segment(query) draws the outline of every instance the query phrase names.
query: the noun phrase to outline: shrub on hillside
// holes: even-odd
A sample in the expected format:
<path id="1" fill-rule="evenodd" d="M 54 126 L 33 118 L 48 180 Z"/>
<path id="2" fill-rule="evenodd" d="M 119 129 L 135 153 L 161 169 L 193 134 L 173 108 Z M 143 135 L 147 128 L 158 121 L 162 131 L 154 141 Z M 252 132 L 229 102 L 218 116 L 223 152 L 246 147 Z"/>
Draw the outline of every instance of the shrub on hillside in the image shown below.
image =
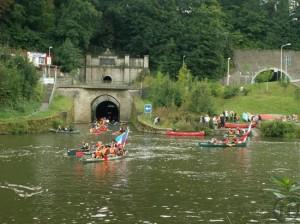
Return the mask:
<path id="1" fill-rule="evenodd" d="M 295 98 L 296 100 L 300 101 L 300 88 L 297 88 L 295 91 Z"/>
<path id="2" fill-rule="evenodd" d="M 210 83 L 211 95 L 215 97 L 218 97 L 222 95 L 223 93 L 223 87 L 220 83 L 214 82 L 212 83 Z"/>
<path id="3" fill-rule="evenodd" d="M 240 90 L 239 89 L 238 87 L 232 86 L 226 86 L 224 92 L 224 99 L 228 99 L 238 95 Z"/>
<path id="4" fill-rule="evenodd" d="M 282 137 L 289 136 L 295 133 L 296 128 L 295 124 L 287 122 L 277 121 L 269 121 L 271 122 L 266 122 L 262 123 L 261 127 L 262 135 L 266 137 Z"/>
<path id="5" fill-rule="evenodd" d="M 300 138 L 300 127 L 298 126 L 295 131 L 295 136 L 296 138 Z"/>

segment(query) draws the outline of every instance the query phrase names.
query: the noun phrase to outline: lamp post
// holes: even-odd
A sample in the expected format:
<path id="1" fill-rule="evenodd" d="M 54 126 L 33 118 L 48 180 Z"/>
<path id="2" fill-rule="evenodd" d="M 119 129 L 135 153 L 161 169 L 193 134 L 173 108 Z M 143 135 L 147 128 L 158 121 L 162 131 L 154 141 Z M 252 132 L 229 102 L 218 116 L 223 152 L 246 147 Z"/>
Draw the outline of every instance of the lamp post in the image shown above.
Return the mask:
<path id="1" fill-rule="evenodd" d="M 283 61 L 282 56 L 283 58 L 283 48 L 287 46 L 290 46 L 292 44 L 290 43 L 286 43 L 288 44 L 281 45 L 280 58 L 280 80 L 282 80 L 282 66 L 283 62 L 281 61 Z"/>
<path id="2" fill-rule="evenodd" d="M 186 56 L 184 55 L 183 54 L 182 61 L 182 66 L 183 66 L 185 62 L 184 61 L 184 60 Z"/>
<path id="3" fill-rule="evenodd" d="M 228 87 L 229 83 L 230 71 L 229 72 L 230 68 L 230 62 L 231 58 L 229 57 L 227 60 L 227 80 L 226 84 Z"/>
<path id="4" fill-rule="evenodd" d="M 50 77 L 50 70 L 51 60 L 52 62 L 51 57 L 51 49 L 54 47 L 50 46 L 49 45 L 48 54 L 49 61 L 48 64 L 48 77 Z"/>

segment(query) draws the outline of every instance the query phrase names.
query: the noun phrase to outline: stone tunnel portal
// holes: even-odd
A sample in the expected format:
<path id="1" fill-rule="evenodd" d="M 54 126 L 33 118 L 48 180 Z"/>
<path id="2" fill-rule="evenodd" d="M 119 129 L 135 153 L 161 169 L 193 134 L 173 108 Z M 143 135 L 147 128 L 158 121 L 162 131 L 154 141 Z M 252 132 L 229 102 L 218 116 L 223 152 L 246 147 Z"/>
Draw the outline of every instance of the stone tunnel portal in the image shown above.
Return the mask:
<path id="1" fill-rule="evenodd" d="M 109 95 L 104 95 L 100 96 L 93 101 L 91 105 L 91 113 L 92 111 L 91 117 L 92 121 L 99 120 L 99 119 L 104 117 L 110 120 L 111 121 L 120 121 L 120 105 L 118 101 L 113 97 Z"/>
<path id="2" fill-rule="evenodd" d="M 117 105 L 112 102 L 108 101 L 105 101 L 101 103 L 96 107 L 95 116 L 98 121 L 99 119 L 104 117 L 110 120 L 111 121 L 119 121 L 119 110 L 117 106 Z"/>

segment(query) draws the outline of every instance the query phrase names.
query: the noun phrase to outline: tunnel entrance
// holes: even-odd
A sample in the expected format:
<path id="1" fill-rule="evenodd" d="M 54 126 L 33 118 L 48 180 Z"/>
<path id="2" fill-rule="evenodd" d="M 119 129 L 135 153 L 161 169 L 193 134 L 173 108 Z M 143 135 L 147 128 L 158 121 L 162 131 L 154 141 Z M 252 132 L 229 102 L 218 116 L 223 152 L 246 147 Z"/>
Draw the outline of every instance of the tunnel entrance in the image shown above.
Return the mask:
<path id="1" fill-rule="evenodd" d="M 119 110 L 117 106 L 117 105 L 112 102 L 108 101 L 105 101 L 101 103 L 96 107 L 96 113 L 95 111 L 96 119 L 98 120 L 105 117 L 105 118 L 110 120 L 111 121 L 119 121 Z"/>
<path id="2" fill-rule="evenodd" d="M 270 82 L 281 81 L 288 81 L 290 80 L 290 76 L 284 71 L 280 72 L 280 70 L 276 68 L 271 68 L 267 69 L 264 69 L 256 73 L 256 74 L 253 78 L 251 82 L 254 83 Z"/>
<path id="3" fill-rule="evenodd" d="M 93 122 L 100 119 L 105 117 L 111 121 L 120 121 L 120 103 L 113 97 L 109 95 L 102 95 L 98 97 L 94 99 L 94 100 L 91 104 L 91 121 Z"/>

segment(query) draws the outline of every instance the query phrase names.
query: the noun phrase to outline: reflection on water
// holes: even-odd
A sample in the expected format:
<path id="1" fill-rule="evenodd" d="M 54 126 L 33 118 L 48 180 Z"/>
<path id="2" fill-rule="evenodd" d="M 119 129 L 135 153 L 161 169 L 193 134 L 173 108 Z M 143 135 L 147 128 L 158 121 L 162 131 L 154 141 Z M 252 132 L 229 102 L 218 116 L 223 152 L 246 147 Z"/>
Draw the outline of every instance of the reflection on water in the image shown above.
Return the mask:
<path id="1" fill-rule="evenodd" d="M 299 142 L 272 142 L 252 140 L 247 148 L 200 148 L 196 145 L 200 139 L 173 138 L 157 135 L 143 134 L 131 131 L 127 147 L 130 156 L 118 161 L 108 161 L 100 163 L 83 164 L 75 158 L 64 157 L 65 148 L 76 147 L 82 140 L 110 142 L 113 137 L 108 133 L 98 136 L 92 136 L 88 134 L 88 128 L 84 128 L 79 135 L 65 135 L 49 134 L 22 136 L 0 136 L 0 209 L 1 213 L 0 223 L 184 223 L 278 223 L 272 213 L 273 200 L 272 196 L 265 193 L 262 189 L 271 187 L 270 176 L 275 175 L 285 175 L 299 180 L 300 151 Z M 295 218 L 289 222 L 294 223 L 300 220 Z"/>

